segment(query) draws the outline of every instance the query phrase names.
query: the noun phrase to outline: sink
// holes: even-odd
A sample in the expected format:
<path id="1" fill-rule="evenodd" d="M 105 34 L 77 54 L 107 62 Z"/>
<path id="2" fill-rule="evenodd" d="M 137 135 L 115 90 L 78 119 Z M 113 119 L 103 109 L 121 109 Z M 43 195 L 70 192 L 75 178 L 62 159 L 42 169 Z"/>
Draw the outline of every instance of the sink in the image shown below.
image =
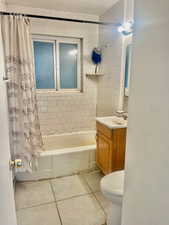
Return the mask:
<path id="1" fill-rule="evenodd" d="M 127 126 L 127 121 L 122 118 L 120 118 L 116 116 L 112 116 L 110 117 L 97 117 L 96 120 L 97 121 L 102 124 L 111 129 L 124 128 L 128 127 Z"/>

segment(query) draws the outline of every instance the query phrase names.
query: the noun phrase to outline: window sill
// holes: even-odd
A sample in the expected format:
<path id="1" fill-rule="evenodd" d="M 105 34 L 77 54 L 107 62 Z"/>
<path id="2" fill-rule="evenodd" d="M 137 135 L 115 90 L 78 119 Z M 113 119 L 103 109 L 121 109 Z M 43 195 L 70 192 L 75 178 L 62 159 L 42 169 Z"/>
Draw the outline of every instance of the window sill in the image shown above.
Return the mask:
<path id="1" fill-rule="evenodd" d="M 76 89 L 66 90 L 58 90 L 60 91 L 56 90 L 50 90 L 46 89 L 48 90 L 38 89 L 40 90 L 36 89 L 36 93 L 38 94 L 51 95 L 57 95 L 62 94 L 60 95 L 65 94 L 63 95 L 68 94 L 81 94 L 84 92 L 81 90 Z"/>

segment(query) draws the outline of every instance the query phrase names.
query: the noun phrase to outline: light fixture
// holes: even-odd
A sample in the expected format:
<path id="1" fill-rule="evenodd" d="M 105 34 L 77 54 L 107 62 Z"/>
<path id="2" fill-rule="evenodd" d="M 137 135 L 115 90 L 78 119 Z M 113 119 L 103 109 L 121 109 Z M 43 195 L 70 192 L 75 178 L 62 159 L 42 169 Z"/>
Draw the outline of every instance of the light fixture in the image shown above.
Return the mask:
<path id="1" fill-rule="evenodd" d="M 129 21 L 131 22 L 127 22 L 123 24 L 118 27 L 118 31 L 124 35 L 129 35 L 133 33 L 133 22 Z"/>

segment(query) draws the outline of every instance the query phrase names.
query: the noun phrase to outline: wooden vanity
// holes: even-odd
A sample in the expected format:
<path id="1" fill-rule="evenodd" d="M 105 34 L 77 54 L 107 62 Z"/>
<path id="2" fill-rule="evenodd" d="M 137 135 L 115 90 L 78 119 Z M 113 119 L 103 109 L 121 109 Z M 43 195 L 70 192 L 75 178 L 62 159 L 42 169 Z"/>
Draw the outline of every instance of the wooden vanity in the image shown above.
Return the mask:
<path id="1" fill-rule="evenodd" d="M 126 140 L 126 135 L 127 125 L 121 126 L 116 125 L 110 124 L 110 120 L 111 118 L 110 116 L 108 121 L 108 118 L 105 124 L 104 121 L 104 117 L 102 121 L 98 119 L 96 124 L 97 128 L 97 133 L 96 138 L 97 142 L 96 159 L 97 166 L 99 167 L 104 174 L 108 174 L 115 171 L 122 170 L 124 169 L 125 156 Z"/>

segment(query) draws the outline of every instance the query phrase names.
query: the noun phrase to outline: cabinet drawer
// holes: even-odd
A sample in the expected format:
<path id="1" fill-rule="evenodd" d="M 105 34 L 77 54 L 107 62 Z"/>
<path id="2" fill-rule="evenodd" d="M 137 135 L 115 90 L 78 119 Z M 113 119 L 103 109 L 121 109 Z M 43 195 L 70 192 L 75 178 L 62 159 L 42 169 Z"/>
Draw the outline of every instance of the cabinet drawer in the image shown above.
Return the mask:
<path id="1" fill-rule="evenodd" d="M 112 130 L 108 128 L 102 124 L 98 122 L 96 123 L 97 129 L 97 131 L 102 132 L 100 133 L 105 134 L 103 135 L 109 138 L 112 138 L 113 136 L 113 130 Z"/>

